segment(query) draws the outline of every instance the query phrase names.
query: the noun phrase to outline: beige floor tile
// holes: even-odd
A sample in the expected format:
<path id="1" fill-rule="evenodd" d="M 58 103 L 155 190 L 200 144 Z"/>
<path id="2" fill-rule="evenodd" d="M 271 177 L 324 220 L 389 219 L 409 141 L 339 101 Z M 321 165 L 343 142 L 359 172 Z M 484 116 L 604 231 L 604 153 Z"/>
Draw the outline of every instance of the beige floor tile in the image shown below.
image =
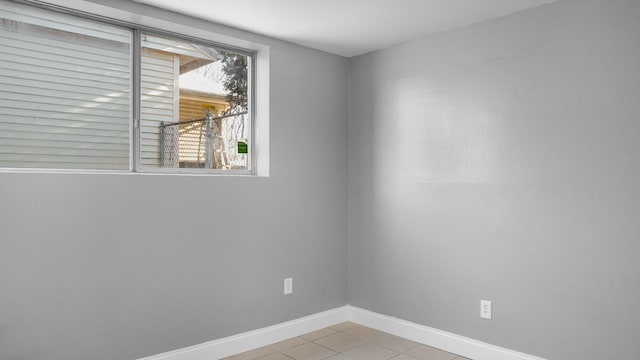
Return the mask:
<path id="1" fill-rule="evenodd" d="M 371 340 L 375 343 L 381 346 L 394 350 L 398 352 L 405 352 L 410 350 L 418 346 L 419 344 L 415 342 L 402 338 L 389 334 L 384 334 Z"/>
<path id="2" fill-rule="evenodd" d="M 351 335 L 339 332 L 335 333 L 314 341 L 316 343 L 337 352 L 344 352 L 357 346 L 365 343 L 365 340 Z"/>
<path id="3" fill-rule="evenodd" d="M 349 328 L 357 325 L 357 324 L 350 322 L 343 322 L 329 327 L 337 331 L 342 331 Z"/>
<path id="4" fill-rule="evenodd" d="M 348 358 L 343 354 L 337 354 L 333 356 L 326 359 L 327 360 L 352 360 Z"/>
<path id="5" fill-rule="evenodd" d="M 319 330 L 299 336 L 302 338 L 308 341 L 313 341 L 327 336 L 332 334 L 336 332 L 337 331 L 330 328 L 325 328 L 320 330 Z"/>
<path id="6" fill-rule="evenodd" d="M 336 354 L 335 352 L 323 347 L 313 343 L 308 343 L 301 345 L 281 351 L 282 353 L 294 359 L 299 360 L 320 360 L 325 359 Z"/>
<path id="7" fill-rule="evenodd" d="M 292 358 L 285 355 L 281 353 L 277 352 L 278 353 L 275 353 L 261 357 L 255 360 L 293 360 Z"/>
<path id="8" fill-rule="evenodd" d="M 270 345 L 270 347 L 278 351 L 279 351 L 301 345 L 307 342 L 306 340 L 300 337 L 295 337 L 290 339 Z"/>
<path id="9" fill-rule="evenodd" d="M 420 345 L 406 352 L 406 354 L 412 357 L 422 360 L 452 360 L 459 356 L 442 350 L 427 346 L 423 345 Z"/>
<path id="10" fill-rule="evenodd" d="M 404 354 L 402 354 L 400 355 L 395 357 L 389 360 L 418 360 L 415 358 L 411 357 Z"/>
<path id="11" fill-rule="evenodd" d="M 361 325 L 357 325 L 346 329 L 341 332 L 355 336 L 363 339 L 370 340 L 375 338 L 386 334 L 386 333 L 370 328 Z"/>
<path id="12" fill-rule="evenodd" d="M 345 322 L 254 350 L 222 359 L 225 360 L 472 360 L 431 347 L 357 324 L 349 322 Z"/>
<path id="13" fill-rule="evenodd" d="M 231 359 L 236 360 L 252 360 L 277 352 L 277 351 L 269 346 L 265 346 L 267 347 L 264 347 L 253 350 L 247 352 L 232 356 Z"/>
<path id="14" fill-rule="evenodd" d="M 359 346 L 348 351 L 343 354 L 349 359 L 356 360 L 386 360 L 394 357 L 399 354 L 398 352 L 385 348 L 375 344 L 370 343 L 366 343 L 366 344 Z"/>

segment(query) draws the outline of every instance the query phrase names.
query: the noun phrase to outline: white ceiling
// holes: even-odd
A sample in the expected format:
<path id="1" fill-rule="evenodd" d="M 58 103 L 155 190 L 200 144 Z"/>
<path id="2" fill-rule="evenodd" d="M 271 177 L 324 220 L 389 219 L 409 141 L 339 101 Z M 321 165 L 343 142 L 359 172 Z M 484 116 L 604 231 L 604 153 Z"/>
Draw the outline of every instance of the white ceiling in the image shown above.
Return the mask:
<path id="1" fill-rule="evenodd" d="M 133 0 L 143 3 L 202 18 L 218 23 L 288 41 L 347 57 L 351 57 L 431 34 L 461 27 L 511 14 L 519 11 L 555 1 L 550 0 L 349 0 L 147 0 Z"/>

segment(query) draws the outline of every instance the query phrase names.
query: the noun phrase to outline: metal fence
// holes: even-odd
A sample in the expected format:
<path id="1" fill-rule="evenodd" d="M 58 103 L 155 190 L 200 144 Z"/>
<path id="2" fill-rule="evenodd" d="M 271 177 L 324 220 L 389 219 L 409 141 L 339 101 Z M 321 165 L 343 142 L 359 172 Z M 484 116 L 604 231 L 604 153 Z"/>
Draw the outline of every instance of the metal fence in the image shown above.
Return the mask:
<path id="1" fill-rule="evenodd" d="M 248 154 L 238 152 L 238 142 L 246 142 L 249 136 L 248 116 L 246 112 L 215 117 L 209 114 L 201 119 L 161 124 L 161 166 L 167 168 L 195 168 L 218 169 L 248 169 Z"/>

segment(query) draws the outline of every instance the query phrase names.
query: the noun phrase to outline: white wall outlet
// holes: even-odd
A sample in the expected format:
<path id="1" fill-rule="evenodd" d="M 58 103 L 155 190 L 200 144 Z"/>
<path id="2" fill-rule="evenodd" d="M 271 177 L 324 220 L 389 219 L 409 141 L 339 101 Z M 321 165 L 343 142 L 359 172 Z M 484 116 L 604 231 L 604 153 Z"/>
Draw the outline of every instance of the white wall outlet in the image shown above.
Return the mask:
<path id="1" fill-rule="evenodd" d="M 486 319 L 491 320 L 492 318 L 492 305 L 491 301 L 483 300 L 481 300 L 480 311 L 480 316 L 482 319 Z"/>
<path id="2" fill-rule="evenodd" d="M 292 278 L 285 278 L 284 281 L 284 293 L 285 295 L 292 294 L 293 290 Z"/>

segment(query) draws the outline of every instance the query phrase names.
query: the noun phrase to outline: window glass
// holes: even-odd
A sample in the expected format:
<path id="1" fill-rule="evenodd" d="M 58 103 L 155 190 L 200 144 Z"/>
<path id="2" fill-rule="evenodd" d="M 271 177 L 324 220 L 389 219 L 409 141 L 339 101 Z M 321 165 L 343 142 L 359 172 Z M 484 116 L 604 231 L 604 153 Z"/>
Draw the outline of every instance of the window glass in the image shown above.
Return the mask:
<path id="1" fill-rule="evenodd" d="M 130 165 L 131 61 L 130 53 L 131 41 L 130 30 L 23 5 L 0 1 L 0 167 L 17 168 L 92 169 L 100 170 L 128 169 Z"/>
<path id="2" fill-rule="evenodd" d="M 251 158 L 252 125 L 250 113 L 251 53 L 243 50 L 234 51 L 180 38 L 137 30 L 134 23 L 127 28 L 37 7 L 0 0 L 0 168 L 65 169 L 200 172 L 214 170 L 248 173 L 252 170 Z M 134 130 L 133 114 L 139 117 Z M 133 50 L 133 43 L 141 45 Z"/>
<path id="3" fill-rule="evenodd" d="M 249 57 L 196 43 L 143 32 L 141 39 L 141 83 L 140 132 L 141 136 L 140 161 L 143 169 L 175 169 L 184 168 L 197 169 L 250 170 L 249 142 L 251 133 L 250 117 L 248 113 Z"/>

